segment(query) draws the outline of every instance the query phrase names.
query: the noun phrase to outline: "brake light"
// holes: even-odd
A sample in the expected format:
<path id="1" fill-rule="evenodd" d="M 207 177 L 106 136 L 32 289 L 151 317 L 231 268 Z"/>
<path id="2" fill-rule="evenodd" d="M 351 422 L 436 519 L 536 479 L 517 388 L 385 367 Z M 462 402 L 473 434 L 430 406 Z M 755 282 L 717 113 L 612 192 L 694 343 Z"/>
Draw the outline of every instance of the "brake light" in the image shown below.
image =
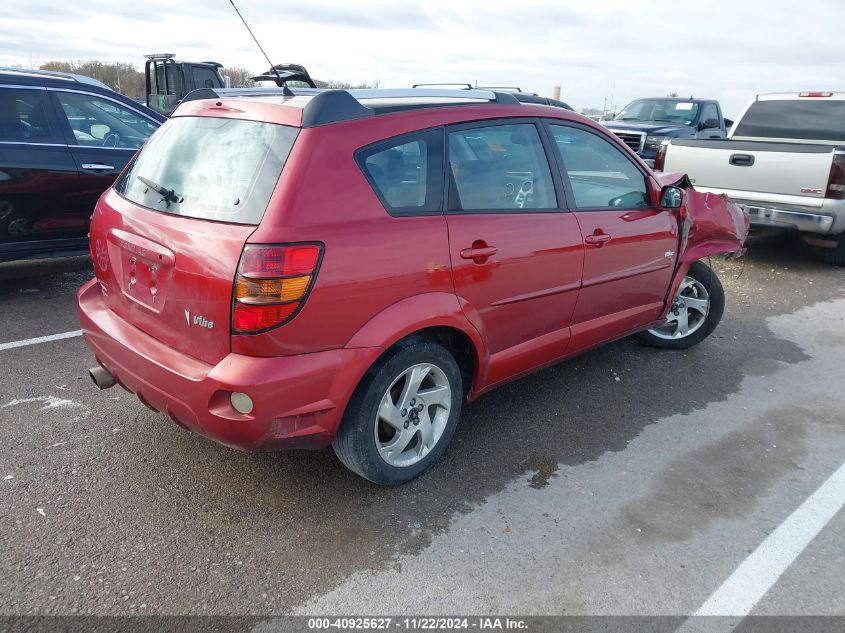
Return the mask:
<path id="1" fill-rule="evenodd" d="M 314 281 L 321 259 L 323 248 L 321 244 L 293 244 L 289 245 L 248 245 L 244 248 L 235 281 L 232 317 L 232 333 L 255 333 L 280 326 L 292 319 L 306 300 Z"/>
<path id="2" fill-rule="evenodd" d="M 826 197 L 830 199 L 841 200 L 845 200 L 845 153 L 834 152 L 833 159 L 827 188 Z"/>
<path id="3" fill-rule="evenodd" d="M 799 93 L 799 97 L 816 97 L 814 98 L 823 97 L 832 97 L 834 93 L 830 92 L 808 91 L 810 92 L 803 92 Z"/>
<path id="4" fill-rule="evenodd" d="M 653 167 L 654 171 L 663 171 L 665 164 L 665 159 L 668 145 L 668 141 L 663 141 L 658 148 Z"/>

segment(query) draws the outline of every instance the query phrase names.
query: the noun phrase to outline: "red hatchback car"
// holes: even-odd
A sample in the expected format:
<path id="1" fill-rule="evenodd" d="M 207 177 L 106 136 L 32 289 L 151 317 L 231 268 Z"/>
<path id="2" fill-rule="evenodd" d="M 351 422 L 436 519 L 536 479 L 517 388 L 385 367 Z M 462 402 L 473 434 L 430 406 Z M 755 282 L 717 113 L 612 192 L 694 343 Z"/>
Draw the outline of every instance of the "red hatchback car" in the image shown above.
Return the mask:
<path id="1" fill-rule="evenodd" d="M 77 307 L 86 338 L 100 365 L 90 372 L 100 388 L 119 384 L 180 425 L 231 446 L 253 450 L 333 447 L 341 461 L 355 472 L 378 484 L 402 484 L 435 463 L 450 441 L 464 400 L 588 349 L 631 334 L 648 345 L 685 349 L 711 334 L 723 314 L 724 294 L 715 273 L 698 260 L 714 253 L 739 253 L 748 231 L 748 217 L 725 198 L 696 192 L 683 175 L 655 175 L 616 137 L 585 118 L 563 109 L 517 102 L 511 94 L 467 90 L 300 91 L 255 89 L 207 91 L 187 100 L 151 139 L 97 204 L 91 228 L 91 250 L 97 277 L 80 289 Z"/>

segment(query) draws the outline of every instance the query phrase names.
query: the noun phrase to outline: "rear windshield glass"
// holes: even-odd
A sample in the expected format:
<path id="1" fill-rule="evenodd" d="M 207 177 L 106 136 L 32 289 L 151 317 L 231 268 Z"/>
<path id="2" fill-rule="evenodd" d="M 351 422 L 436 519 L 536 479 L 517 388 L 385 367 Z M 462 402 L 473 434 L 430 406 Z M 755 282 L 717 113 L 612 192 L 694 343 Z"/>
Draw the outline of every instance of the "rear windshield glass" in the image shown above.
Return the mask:
<path id="1" fill-rule="evenodd" d="M 753 103 L 738 123 L 733 137 L 756 137 L 780 139 L 822 140 L 840 142 L 845 141 L 845 101 L 826 100 L 822 98 L 805 98 L 798 100 L 760 101 Z"/>
<path id="2" fill-rule="evenodd" d="M 116 191 L 135 203 L 157 211 L 195 218 L 243 224 L 256 224 L 260 222 L 296 137 L 299 129 L 281 125 L 243 120 L 206 117 L 177 117 L 169 121 L 153 135 L 115 186 Z"/>

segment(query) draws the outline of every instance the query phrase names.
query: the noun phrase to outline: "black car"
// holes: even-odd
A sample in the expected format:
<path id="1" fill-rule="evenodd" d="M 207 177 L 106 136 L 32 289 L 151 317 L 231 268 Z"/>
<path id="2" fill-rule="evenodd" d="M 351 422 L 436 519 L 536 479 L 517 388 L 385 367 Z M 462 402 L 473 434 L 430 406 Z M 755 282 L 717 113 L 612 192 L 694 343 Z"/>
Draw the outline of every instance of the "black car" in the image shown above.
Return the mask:
<path id="1" fill-rule="evenodd" d="M 65 73 L 7 68 L 0 68 L 0 261 L 84 254 L 88 252 L 87 237 L 90 217 L 98 198 L 110 185 L 135 152 L 166 119 L 159 114 L 109 89 L 106 85 L 87 77 Z"/>

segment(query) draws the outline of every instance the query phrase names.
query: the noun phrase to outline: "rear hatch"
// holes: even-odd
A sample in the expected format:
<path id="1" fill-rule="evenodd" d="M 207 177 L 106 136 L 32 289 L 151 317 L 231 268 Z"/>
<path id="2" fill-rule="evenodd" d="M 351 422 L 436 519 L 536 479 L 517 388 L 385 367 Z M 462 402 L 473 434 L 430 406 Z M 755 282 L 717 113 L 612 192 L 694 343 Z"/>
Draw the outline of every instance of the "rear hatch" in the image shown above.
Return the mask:
<path id="1" fill-rule="evenodd" d="M 218 363 L 230 350 L 230 327 L 233 283 L 244 244 L 261 220 L 298 132 L 297 128 L 261 122 L 216 117 L 176 117 L 157 131 L 109 192 L 100 200 L 92 223 L 91 241 L 97 276 L 103 284 L 108 308 L 131 324 L 170 347 L 209 363 Z"/>

